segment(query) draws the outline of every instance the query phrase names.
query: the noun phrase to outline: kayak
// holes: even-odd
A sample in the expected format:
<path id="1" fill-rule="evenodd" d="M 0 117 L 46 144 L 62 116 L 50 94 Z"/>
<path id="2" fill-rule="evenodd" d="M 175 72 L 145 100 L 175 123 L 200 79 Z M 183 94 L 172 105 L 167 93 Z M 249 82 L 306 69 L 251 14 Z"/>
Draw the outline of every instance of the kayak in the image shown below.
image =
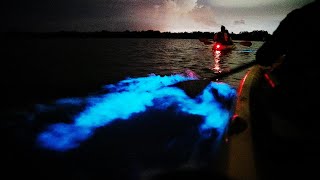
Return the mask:
<path id="1" fill-rule="evenodd" d="M 277 173 L 277 177 L 291 177 L 296 175 L 291 172 L 298 172 L 304 175 L 310 173 L 312 168 L 317 169 L 311 165 L 318 160 L 317 158 L 319 150 L 317 128 L 309 127 L 307 133 L 302 130 L 303 123 L 294 124 L 292 117 L 296 116 L 300 117 L 298 112 L 300 107 L 297 99 L 292 100 L 292 106 L 288 104 L 283 104 L 279 95 L 280 86 L 273 75 L 258 65 L 254 65 L 249 69 L 240 82 L 237 91 L 237 99 L 234 114 L 232 121 L 241 121 L 247 123 L 247 129 L 236 135 L 230 138 L 229 146 L 229 160 L 227 170 L 229 176 L 239 179 L 273 179 L 273 175 Z M 311 125 L 311 116 L 306 115 L 301 120 L 301 122 L 309 122 Z M 301 170 L 305 165 L 307 171 Z M 243 174 L 239 176 L 239 171 Z M 246 164 L 246 167 L 240 165 Z"/>
<path id="2" fill-rule="evenodd" d="M 262 72 L 260 68 L 256 65 L 253 65 L 247 72 L 240 82 L 237 91 L 237 98 L 233 117 L 231 121 L 231 127 L 238 129 L 239 130 L 232 130 L 231 134 L 229 138 L 228 151 L 228 162 L 226 168 L 225 173 L 228 177 L 236 179 L 247 179 L 254 180 L 259 179 L 258 166 L 257 166 L 254 142 L 253 140 L 251 118 L 251 107 L 250 107 L 252 99 L 251 98 L 252 89 L 253 85 L 257 83 L 261 76 Z M 241 122 L 246 124 L 245 128 L 237 127 Z"/>
<path id="3" fill-rule="evenodd" d="M 252 92 L 251 91 L 254 86 L 258 85 L 258 81 L 260 81 L 262 77 L 262 69 L 260 69 L 258 65 L 255 65 L 247 72 L 240 82 L 240 83 L 237 90 L 237 94 L 238 94 L 236 107 L 235 111 L 235 115 L 239 118 L 244 120 L 248 122 L 249 123 L 251 118 L 250 105 L 250 100 L 251 102 L 250 96 Z"/>
<path id="4" fill-rule="evenodd" d="M 216 51 L 231 50 L 236 48 L 235 43 L 238 43 L 243 46 L 250 47 L 252 44 L 252 42 L 248 41 L 233 41 L 233 44 L 231 45 L 222 45 L 221 43 L 217 42 L 215 42 L 206 38 L 199 38 L 200 39 L 198 40 L 206 45 L 211 45 L 213 44 L 212 48 L 215 52 Z"/>
<path id="5" fill-rule="evenodd" d="M 236 47 L 234 44 L 230 45 L 224 45 L 218 42 L 214 42 L 212 48 L 213 51 L 226 51 L 235 49 Z"/>

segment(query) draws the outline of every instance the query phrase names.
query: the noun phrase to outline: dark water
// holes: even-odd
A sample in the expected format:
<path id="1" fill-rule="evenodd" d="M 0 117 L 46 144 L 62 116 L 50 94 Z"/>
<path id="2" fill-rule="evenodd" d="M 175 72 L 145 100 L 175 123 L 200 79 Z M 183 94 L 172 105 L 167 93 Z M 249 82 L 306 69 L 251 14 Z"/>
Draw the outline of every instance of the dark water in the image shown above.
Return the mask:
<path id="1" fill-rule="evenodd" d="M 72 39 L 11 39 L 4 40 L 4 49 L 1 49 L 2 57 L 2 73 L 1 80 L 5 86 L 4 87 L 5 93 L 4 97 L 9 105 L 16 105 L 20 103 L 32 101 L 45 100 L 49 98 L 56 98 L 74 96 L 81 96 L 97 90 L 103 85 L 116 82 L 128 77 L 137 77 L 146 76 L 153 73 L 160 75 L 169 75 L 183 72 L 187 70 L 192 70 L 202 78 L 212 78 L 214 73 L 225 72 L 230 70 L 243 64 L 254 60 L 256 51 L 262 44 L 262 42 L 253 42 L 252 47 L 246 47 L 236 43 L 236 50 L 226 53 L 212 53 L 210 45 L 205 45 L 196 39 Z M 231 75 L 221 80 L 237 88 L 237 86 L 245 71 Z"/>
<path id="2" fill-rule="evenodd" d="M 42 113 L 34 109 L 45 109 L 53 106 L 39 106 L 39 104 L 45 105 L 57 99 L 76 97 L 87 97 L 100 91 L 102 86 L 115 83 L 126 78 L 144 77 L 153 74 L 165 76 L 190 71 L 195 73 L 202 79 L 210 79 L 216 74 L 227 72 L 255 59 L 255 52 L 261 46 L 263 42 L 253 42 L 252 46 L 246 47 L 236 43 L 236 49 L 229 52 L 212 52 L 211 46 L 205 45 L 196 39 L 64 39 L 17 39 L 12 38 L 3 40 L 5 46 L 1 51 L 2 55 L 1 77 L 2 89 L 1 130 L 1 140 L 4 144 L 3 163 L 8 175 L 15 176 L 13 172 L 22 172 L 27 171 L 26 176 L 43 178 L 52 177 L 60 178 L 64 176 L 80 179 L 90 179 L 100 177 L 108 179 L 139 179 L 164 169 L 173 169 L 189 161 L 191 156 L 195 156 L 203 162 L 210 161 L 210 147 L 214 140 L 209 138 L 202 142 L 198 129 L 201 119 L 195 115 L 187 115 L 176 113 L 171 107 L 166 114 L 159 110 L 151 110 L 147 113 L 135 117 L 135 121 L 118 121 L 110 126 L 99 128 L 93 138 L 78 149 L 65 153 L 60 153 L 40 150 L 33 147 L 36 134 L 46 125 L 58 121 L 68 123 L 76 111 L 81 111 L 84 107 L 80 106 L 70 108 L 65 106 L 55 106 L 53 111 Z M 246 70 L 219 80 L 236 88 Z M 209 175 L 205 172 L 184 172 L 180 178 L 191 176 L 197 177 Z M 169 179 L 164 175 L 162 179 Z M 129 108 L 125 106 L 120 108 Z"/>

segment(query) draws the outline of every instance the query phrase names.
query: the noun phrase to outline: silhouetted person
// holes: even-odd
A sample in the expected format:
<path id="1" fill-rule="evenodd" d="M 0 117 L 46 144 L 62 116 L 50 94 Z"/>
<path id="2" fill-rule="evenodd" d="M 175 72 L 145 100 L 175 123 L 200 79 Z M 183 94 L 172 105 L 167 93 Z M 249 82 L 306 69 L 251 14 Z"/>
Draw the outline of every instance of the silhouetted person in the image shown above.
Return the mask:
<path id="1" fill-rule="evenodd" d="M 221 31 L 215 34 L 213 40 L 216 42 L 218 42 L 224 45 L 232 45 L 233 43 L 229 33 L 228 30 L 226 30 L 225 26 L 222 25 L 221 27 Z"/>
<path id="2" fill-rule="evenodd" d="M 300 8 L 294 10 L 287 15 L 281 22 L 270 38 L 259 48 L 256 54 L 256 60 L 259 65 L 272 68 L 268 74 L 275 83 L 276 86 L 260 96 L 268 106 L 265 106 L 273 113 L 271 122 L 257 122 L 269 127 L 269 140 L 268 151 L 271 162 L 270 166 L 273 179 L 281 176 L 285 177 L 308 176 L 316 172 L 315 166 L 311 164 L 318 162 L 320 153 L 319 148 L 320 143 L 319 132 L 319 125 L 320 119 L 317 114 L 320 106 L 319 101 L 320 97 L 317 85 L 320 79 L 320 69 L 317 61 L 319 61 L 319 31 L 317 27 L 319 21 L 320 1 L 317 0 Z M 278 64 L 277 66 L 272 66 Z"/>

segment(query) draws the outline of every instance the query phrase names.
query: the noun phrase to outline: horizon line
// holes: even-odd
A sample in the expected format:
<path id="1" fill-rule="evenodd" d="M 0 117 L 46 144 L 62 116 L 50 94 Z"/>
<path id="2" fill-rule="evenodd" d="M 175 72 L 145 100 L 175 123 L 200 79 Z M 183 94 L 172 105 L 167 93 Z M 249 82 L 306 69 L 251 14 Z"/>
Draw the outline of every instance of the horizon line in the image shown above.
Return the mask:
<path id="1" fill-rule="evenodd" d="M 125 32 L 133 33 L 150 32 L 169 33 L 212 33 L 221 32 L 219 31 L 180 31 L 178 32 L 154 30 L 133 30 L 115 31 L 109 30 L 91 31 L 87 31 L 69 30 L 49 31 L 16 31 L 12 30 L 14 31 L 1 31 L 1 33 L 61 33 L 65 32 L 70 33 L 99 33 L 103 32 L 116 33 L 127 33 Z M 230 32 L 230 34 L 239 34 L 243 33 L 262 32 L 268 32 L 266 33 L 271 34 L 266 30 L 254 30 L 250 31 L 241 31 L 238 33 Z"/>

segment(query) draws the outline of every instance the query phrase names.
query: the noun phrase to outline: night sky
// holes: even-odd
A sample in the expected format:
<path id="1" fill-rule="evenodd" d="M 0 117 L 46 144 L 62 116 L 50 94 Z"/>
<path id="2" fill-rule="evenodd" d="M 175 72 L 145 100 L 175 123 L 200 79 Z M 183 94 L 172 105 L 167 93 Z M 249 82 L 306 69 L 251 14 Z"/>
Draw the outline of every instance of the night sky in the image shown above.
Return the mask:
<path id="1" fill-rule="evenodd" d="M 313 0 L 5 0 L 0 3 L 0 19 L 2 24 L 0 27 L 0 31 L 60 31 L 64 30 L 69 31 L 99 31 L 103 30 L 112 31 L 126 31 L 158 30 L 162 32 L 191 32 L 195 31 L 212 32 L 219 31 L 221 24 L 225 25 L 229 32 L 238 33 L 242 31 L 265 30 L 271 33 L 276 29 L 280 22 L 289 12 L 306 4 Z"/>

